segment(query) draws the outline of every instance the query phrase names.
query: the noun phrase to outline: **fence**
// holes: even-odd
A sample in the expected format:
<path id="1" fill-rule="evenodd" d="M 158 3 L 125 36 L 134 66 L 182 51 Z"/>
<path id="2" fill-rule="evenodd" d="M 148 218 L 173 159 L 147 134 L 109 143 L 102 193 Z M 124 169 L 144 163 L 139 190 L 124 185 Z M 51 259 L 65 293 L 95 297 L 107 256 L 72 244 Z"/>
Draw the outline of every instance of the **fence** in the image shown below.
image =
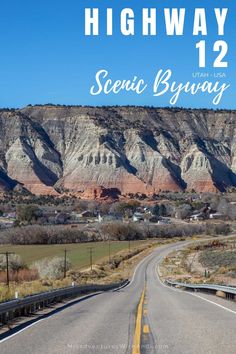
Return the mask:
<path id="1" fill-rule="evenodd" d="M 186 283 L 174 282 L 166 279 L 165 283 L 170 286 L 176 287 L 180 287 L 190 291 L 198 291 L 210 293 L 219 296 L 236 301 L 236 287 L 227 286 L 223 286 L 211 284 L 190 284 Z"/>
<path id="2" fill-rule="evenodd" d="M 24 316 L 28 316 L 37 312 L 37 311 L 49 306 L 67 299 L 75 298 L 83 294 L 86 294 L 99 292 L 108 291 L 120 288 L 126 286 L 130 281 L 126 280 L 125 281 L 113 284 L 103 285 L 93 285 L 73 286 L 65 288 L 50 291 L 29 296 L 22 298 L 0 303 L 0 324 L 4 325 L 14 318 Z"/>

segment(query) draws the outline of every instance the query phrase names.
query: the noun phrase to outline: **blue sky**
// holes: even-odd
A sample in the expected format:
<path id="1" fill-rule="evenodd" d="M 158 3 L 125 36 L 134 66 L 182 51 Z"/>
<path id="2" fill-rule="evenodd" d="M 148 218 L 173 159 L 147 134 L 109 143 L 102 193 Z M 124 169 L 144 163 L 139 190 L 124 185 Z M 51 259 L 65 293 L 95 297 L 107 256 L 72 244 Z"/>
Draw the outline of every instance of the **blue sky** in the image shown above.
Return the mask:
<path id="1" fill-rule="evenodd" d="M 0 107 L 21 107 L 28 104 L 45 103 L 85 105 L 140 105 L 169 106 L 169 96 L 153 97 L 151 90 L 139 96 L 133 93 L 124 92 L 117 95 L 108 95 L 90 96 L 90 88 L 94 82 L 95 73 L 102 68 L 110 72 L 112 79 L 128 79 L 136 75 L 145 79 L 148 83 L 152 83 L 158 70 L 172 68 L 174 75 L 174 79 L 181 82 L 192 81 L 192 73 L 198 71 L 198 53 L 194 46 L 200 39 L 207 39 L 207 64 L 206 72 L 213 72 L 210 65 L 216 56 L 211 51 L 214 41 L 220 39 L 217 34 L 217 27 L 214 15 L 214 7 L 228 7 L 229 11 L 224 39 L 228 42 L 229 50 L 227 57 L 229 68 L 223 70 L 227 75 L 226 81 L 230 83 L 231 87 L 225 94 L 220 105 L 215 108 L 236 108 L 235 100 L 236 84 L 236 50 L 235 46 L 236 30 L 236 4 L 231 0 L 217 0 L 213 1 L 205 0 L 192 1 L 186 0 L 165 0 L 161 1 L 153 0 L 115 0 L 111 1 L 101 0 L 56 0 L 42 0 L 38 1 L 26 0 L 1 1 L 0 42 L 1 53 L 0 58 Z M 115 27 L 113 37 L 108 37 L 103 34 L 97 37 L 84 37 L 84 7 L 98 7 L 103 15 L 106 7 L 113 7 L 115 19 L 114 23 Z M 163 7 L 186 7 L 186 18 L 185 35 L 181 37 L 166 37 L 162 12 Z M 157 37 L 144 37 L 140 34 L 141 30 L 141 11 L 142 7 L 157 7 L 157 19 L 158 33 Z M 125 7 L 130 7 L 135 11 L 136 27 L 136 35 L 132 37 L 125 37 L 120 34 L 119 27 L 119 16 L 120 10 Z M 192 37 L 193 15 L 194 7 L 206 7 L 208 15 L 207 19 L 209 33 L 207 38 Z M 178 102 L 178 106 L 191 107 L 213 107 L 211 96 L 202 94 L 198 96 L 183 95 Z M 105 28 L 103 22 L 100 28 Z"/>

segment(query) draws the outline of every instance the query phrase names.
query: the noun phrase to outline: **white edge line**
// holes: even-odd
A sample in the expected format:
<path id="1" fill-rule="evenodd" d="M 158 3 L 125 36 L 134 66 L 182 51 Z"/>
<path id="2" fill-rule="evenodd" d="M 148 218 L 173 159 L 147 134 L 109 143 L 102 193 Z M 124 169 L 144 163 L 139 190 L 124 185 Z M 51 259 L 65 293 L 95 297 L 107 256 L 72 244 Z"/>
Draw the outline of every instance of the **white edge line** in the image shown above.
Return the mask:
<path id="1" fill-rule="evenodd" d="M 50 312 L 47 314 L 49 315 L 44 318 L 38 319 L 38 320 L 36 319 L 32 324 L 28 325 L 22 329 L 18 331 L 17 331 L 11 335 L 7 336 L 7 337 L 0 340 L 0 344 L 6 341 L 28 329 L 45 320 L 46 320 L 51 317 L 56 316 L 59 312 L 54 313 L 50 314 Z M 82 297 L 78 298 L 78 301 L 85 299 L 89 295 L 98 295 L 104 292 L 96 292 L 94 293 L 88 294 Z M 73 301 L 71 302 L 76 301 L 76 297 Z M 42 314 L 38 316 L 42 316 L 45 314 Z M 58 309 L 60 312 L 60 307 Z M 68 305 L 70 304 L 69 302 Z M 46 313 L 45 315 L 47 315 Z M 63 309 L 62 310 L 63 312 Z"/>
<path id="2" fill-rule="evenodd" d="M 36 320 L 35 322 L 27 326 L 13 334 L 1 340 L 0 339 L 0 344 L 8 340 L 17 335 L 33 326 L 46 319 L 47 318 L 43 318 L 43 319 Z"/>
<path id="3" fill-rule="evenodd" d="M 157 245 L 152 251 L 151 254 L 142 259 L 138 264 L 135 269 L 132 277 L 131 280 L 127 286 L 125 286 L 126 289 L 133 283 L 136 273 L 138 269 L 143 263 L 143 262 L 147 260 L 153 256 L 154 256 L 154 252 L 157 250 L 161 250 L 163 247 L 163 250 L 168 249 L 168 247 L 169 245 L 171 249 L 175 244 L 176 243 L 167 244 L 167 248 L 165 244 L 160 246 Z M 179 243 L 179 246 L 181 246 L 184 244 L 181 242 L 177 242 L 177 248 Z M 187 245 L 190 241 L 186 241 Z"/>
<path id="4" fill-rule="evenodd" d="M 160 278 L 158 272 L 159 266 L 156 266 L 156 270 L 155 268 L 157 278 L 161 285 L 173 291 L 184 293 L 189 295 L 194 296 L 212 304 L 225 310 L 231 313 L 236 314 L 236 311 L 234 311 L 226 307 L 215 302 L 205 298 L 199 295 L 197 295 L 187 291 L 185 291 L 168 286 L 163 283 Z"/>
<path id="5" fill-rule="evenodd" d="M 11 335 L 1 340 L 0 339 L 0 344 L 8 340 L 26 330 L 43 321 L 58 314 L 58 312 L 51 314 L 49 312 L 47 317 L 36 320 L 31 324 L 18 331 Z M 97 292 L 85 295 L 86 296 L 80 297 L 79 296 L 78 301 L 82 300 L 87 298 L 88 295 L 96 295 L 101 294 L 106 292 L 104 291 L 101 292 Z M 123 285 L 118 288 L 113 289 L 109 291 L 111 291 L 118 290 L 123 288 L 127 288 L 131 283 L 130 283 L 126 286 L 127 285 Z M 143 262 L 146 258 L 150 257 L 148 256 L 142 260 Z M 137 269 L 140 264 L 135 268 Z M 72 300 L 72 302 L 75 301 L 77 300 Z M 60 308 L 57 309 L 60 310 Z M 141 261 L 140 263 L 142 263 Z M 132 280 L 133 282 L 133 279 Z"/>
<path id="6" fill-rule="evenodd" d="M 8 340 L 35 325 L 47 319 L 56 315 L 58 313 L 54 313 L 44 318 L 36 320 L 31 324 L 27 326 L 13 334 L 1 340 L 0 339 L 0 344 Z M 137 271 L 141 264 L 152 256 L 153 256 L 153 251 L 152 253 L 140 261 L 140 262 L 136 267 L 131 280 L 128 284 L 127 286 L 122 286 L 127 289 L 133 282 Z M 236 314 L 236 312 L 216 303 L 199 296 L 195 294 L 192 294 L 188 292 L 185 292 L 190 295 L 195 296 L 201 299 L 209 302 L 226 310 L 232 313 Z M 166 285 L 160 280 L 159 275 L 157 272 L 157 266 L 156 268 L 156 272 L 157 278 L 162 286 L 163 286 L 174 291 L 180 292 L 184 293 L 181 290 L 170 287 Z M 80 300 L 82 300 L 87 297 L 87 295 L 85 296 L 80 298 Z M 95 294 L 99 294 L 103 292 L 98 292 L 100 293 L 93 293 Z M 114 290 L 118 290 L 121 288 L 116 288 L 118 289 L 114 289 Z"/>
<path id="7" fill-rule="evenodd" d="M 190 295 L 197 297 L 210 303 L 215 305 L 236 315 L 236 311 L 234 311 L 226 307 L 215 302 L 205 298 L 199 295 L 198 295 L 191 293 L 187 293 Z"/>
<path id="8" fill-rule="evenodd" d="M 0 339 L 0 344 L 8 340 L 35 325 L 49 318 L 54 316 L 58 314 L 57 313 L 53 313 L 55 314 L 52 314 L 47 317 L 40 319 L 36 320 L 31 324 L 27 326 L 13 334 L 1 340 Z M 153 255 L 153 251 L 152 253 L 140 261 L 140 262 L 136 267 L 131 280 L 128 284 L 127 286 L 123 286 L 119 288 L 111 290 L 111 291 L 118 290 L 122 288 L 126 288 L 126 289 L 133 283 L 136 273 L 138 269 L 145 260 L 146 260 Z M 85 297 L 89 295 L 87 295 L 85 296 L 80 298 L 80 300 L 83 300 L 83 298 L 87 298 Z M 100 293 L 101 292 L 97 293 L 100 294 Z M 95 294 L 97 294 L 96 292 Z"/>
<path id="9" fill-rule="evenodd" d="M 178 247 L 182 247 L 186 243 L 187 246 L 189 242 L 190 243 L 192 242 L 190 241 L 186 240 L 188 241 L 182 242 L 178 241 L 177 244 L 173 243 L 172 243 L 165 245 L 166 244 L 159 246 L 157 245 L 152 251 L 150 255 L 147 256 L 140 261 L 136 267 L 132 277 L 131 280 L 127 286 L 125 286 L 126 289 L 133 283 L 136 273 L 138 269 L 141 265 L 141 264 L 152 256 L 154 256 L 153 252 L 154 253 L 157 250 L 161 250 L 165 251 L 166 247 L 168 250 L 169 246 L 171 249 L 173 245 L 174 247 L 176 244 L 178 249 Z"/>

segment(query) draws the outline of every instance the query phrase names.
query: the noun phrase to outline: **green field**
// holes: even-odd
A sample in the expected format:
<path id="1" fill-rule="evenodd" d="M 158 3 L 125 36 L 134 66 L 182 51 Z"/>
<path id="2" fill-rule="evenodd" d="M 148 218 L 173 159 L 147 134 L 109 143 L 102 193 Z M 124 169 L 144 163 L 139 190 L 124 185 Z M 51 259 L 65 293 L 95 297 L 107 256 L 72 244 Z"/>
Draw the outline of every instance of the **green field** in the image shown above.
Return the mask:
<path id="1" fill-rule="evenodd" d="M 67 249 L 68 251 L 68 258 L 71 262 L 74 267 L 78 268 L 87 266 L 90 264 L 89 253 L 88 247 L 93 247 L 93 261 L 95 262 L 105 257 L 108 257 L 109 249 L 108 242 L 95 242 L 91 243 L 72 244 L 60 245 L 18 245 L 14 246 L 12 245 L 8 245 L 0 246 L 0 253 L 8 251 L 20 255 L 23 261 L 28 265 L 32 264 L 35 261 L 44 258 L 59 256 L 64 257 L 64 250 Z M 114 254 L 122 250 L 128 249 L 128 241 L 119 241 L 117 242 L 111 242 L 111 254 Z M 147 241 L 131 241 L 131 249 L 137 246 L 145 243 Z"/>

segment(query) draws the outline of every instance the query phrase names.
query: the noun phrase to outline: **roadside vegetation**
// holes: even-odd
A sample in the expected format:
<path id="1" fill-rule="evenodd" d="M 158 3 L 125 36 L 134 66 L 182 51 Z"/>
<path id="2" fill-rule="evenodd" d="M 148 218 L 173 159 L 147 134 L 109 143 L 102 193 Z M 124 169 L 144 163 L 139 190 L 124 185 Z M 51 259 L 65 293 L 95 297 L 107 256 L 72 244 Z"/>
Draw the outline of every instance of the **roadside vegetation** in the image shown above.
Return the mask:
<path id="1" fill-rule="evenodd" d="M 77 284 L 104 283 L 117 282 L 121 280 L 129 278 L 135 265 L 145 256 L 149 254 L 154 247 L 170 241 L 170 240 L 155 240 L 146 242 L 134 241 L 130 244 L 126 242 L 112 243 L 110 249 L 111 253 L 109 258 L 108 251 L 108 243 L 98 243 L 97 245 L 100 249 L 95 247 L 93 251 L 93 262 L 91 266 L 88 249 L 84 248 L 80 250 L 80 255 L 86 257 L 86 261 L 82 264 L 79 258 L 77 249 L 73 256 L 77 258 L 72 258 L 73 252 L 68 252 L 68 256 L 66 266 L 66 276 L 64 279 L 64 261 L 63 257 L 54 256 L 45 258 L 41 253 L 41 259 L 30 263 L 23 268 L 32 274 L 35 274 L 35 279 L 27 278 L 28 274 L 24 280 L 16 280 L 13 276 L 16 272 L 10 271 L 10 284 L 9 288 L 5 285 L 6 277 L 6 273 L 5 268 L 1 268 L 0 277 L 0 301 L 3 301 L 14 298 L 16 291 L 19 297 L 23 297 L 27 295 L 54 289 L 71 285 L 72 283 Z M 18 254 L 17 258 L 20 264 L 24 264 L 21 258 Z M 54 249 L 55 246 L 48 246 Z M 35 246 L 36 249 L 41 246 Z M 101 245 L 104 247 L 101 250 Z M 68 247 L 75 245 L 68 245 Z"/>
<path id="2" fill-rule="evenodd" d="M 215 240 L 199 245 L 191 246 L 179 251 L 173 252 L 165 258 L 160 268 L 161 277 L 183 282 L 194 283 L 210 283 L 236 286 L 236 237 L 225 240 Z"/>
<path id="3" fill-rule="evenodd" d="M 162 238 L 183 237 L 206 234 L 207 235 L 227 235 L 231 229 L 229 224 L 223 222 L 211 223 L 172 224 L 156 225 L 148 222 L 138 223 L 118 221 L 111 222 L 95 223 L 89 225 L 72 227 L 65 225 L 53 225 L 49 226 L 35 225 L 30 225 L 8 229 L 0 231 L 0 244 L 25 245 L 48 245 L 57 244 L 80 243 L 112 240 L 114 241 L 143 240 L 151 238 Z"/>
<path id="4" fill-rule="evenodd" d="M 0 256 L 0 301 L 14 297 L 16 291 L 22 296 L 64 286 L 94 282 L 109 282 L 118 281 L 129 277 L 135 264 L 155 246 L 163 243 L 174 242 L 187 238 L 228 235 L 236 230 L 235 218 L 236 212 L 236 192 L 222 194 L 187 192 L 173 193 L 166 191 L 149 197 L 141 194 L 125 196 L 120 199 L 94 200 L 83 200 L 68 194 L 59 197 L 45 196 L 34 196 L 28 193 L 17 193 L 7 194 L 0 199 L 0 253 L 4 253 Z M 207 249 L 202 251 L 186 250 L 177 255 L 173 255 L 172 260 L 166 260 L 166 275 L 175 274 L 178 278 L 189 279 L 196 275 L 202 282 L 202 274 L 206 272 L 209 281 L 214 272 L 207 262 L 217 256 L 209 255 Z M 221 272 L 225 266 L 233 278 L 234 269 L 229 268 L 234 261 L 234 255 L 226 254 L 229 260 L 228 264 L 220 266 Z M 7 269 L 5 252 L 10 252 L 9 259 L 9 275 L 10 287 L 5 286 Z M 198 277 L 194 264 L 198 264 L 200 274 Z M 67 257 L 65 261 L 65 249 Z"/>
<path id="5" fill-rule="evenodd" d="M 90 260 L 89 247 L 92 246 L 93 248 L 93 261 L 96 262 L 104 257 L 108 257 L 109 253 L 109 242 L 95 242 L 91 244 L 85 243 L 60 245 L 6 245 L 0 246 L 0 253 L 3 253 L 7 251 L 12 252 L 20 256 L 21 259 L 24 264 L 29 267 L 34 263 L 45 258 L 62 257 L 64 256 L 64 250 L 66 249 L 68 252 L 68 257 L 73 267 L 79 268 L 89 266 Z M 129 248 L 129 241 L 115 242 L 110 242 L 110 251 L 112 255 Z M 130 245 L 131 249 L 146 243 L 145 241 L 132 241 Z M 12 255 L 8 257 L 11 259 Z"/>

